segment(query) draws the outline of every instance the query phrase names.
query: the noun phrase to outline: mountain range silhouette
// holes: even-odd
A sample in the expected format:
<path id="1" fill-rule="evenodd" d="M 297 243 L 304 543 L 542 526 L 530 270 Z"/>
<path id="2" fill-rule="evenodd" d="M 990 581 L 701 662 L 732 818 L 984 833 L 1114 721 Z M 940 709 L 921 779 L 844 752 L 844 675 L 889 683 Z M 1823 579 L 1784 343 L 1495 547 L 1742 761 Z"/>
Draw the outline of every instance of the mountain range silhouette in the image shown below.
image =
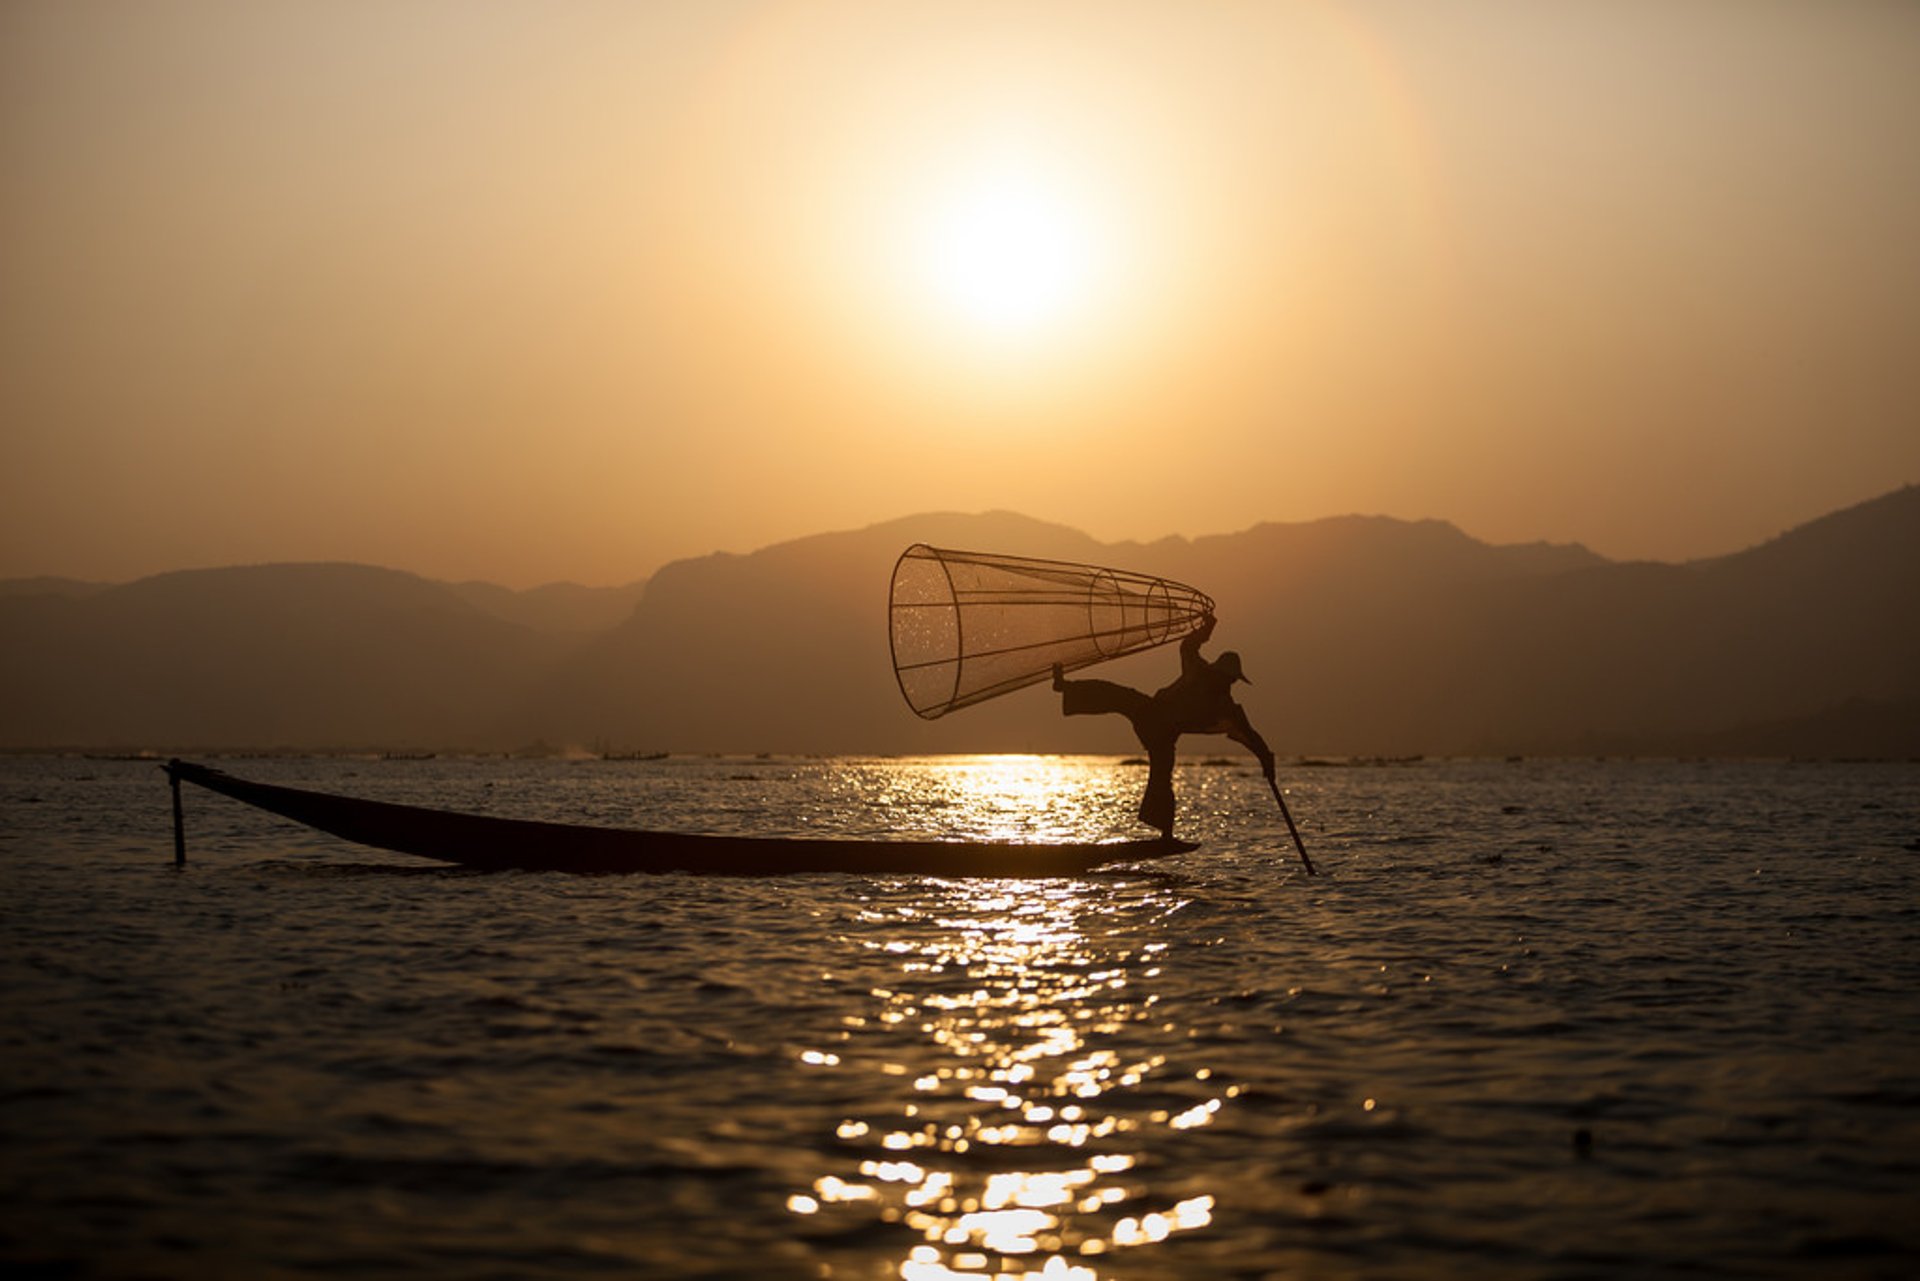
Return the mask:
<path id="1" fill-rule="evenodd" d="M 1214 596 L 1221 621 L 1213 649 L 1239 649 L 1253 679 L 1241 702 L 1281 755 L 1363 756 L 1560 754 L 1920 756 L 1920 488 L 1908 486 L 1733 555 L 1683 564 L 1610 562 L 1578 545 L 1487 545 L 1442 522 L 1354 516 L 1147 543 L 1104 544 L 1066 527 L 1011 513 L 932 514 L 669 564 L 644 583 L 603 590 L 560 585 L 523 592 L 357 565 L 289 564 L 172 572 L 117 586 L 38 578 L 0 583 L 0 749 L 507 751 L 533 744 L 679 752 L 900 753 L 1133 750 L 1124 725 L 1060 718 L 1055 696 L 1039 687 L 926 723 L 901 701 L 888 658 L 885 593 L 894 558 L 914 541 L 1104 564 L 1177 578 Z M 1114 663 L 1100 673 L 1152 689 L 1175 670 L 1170 648 Z"/>

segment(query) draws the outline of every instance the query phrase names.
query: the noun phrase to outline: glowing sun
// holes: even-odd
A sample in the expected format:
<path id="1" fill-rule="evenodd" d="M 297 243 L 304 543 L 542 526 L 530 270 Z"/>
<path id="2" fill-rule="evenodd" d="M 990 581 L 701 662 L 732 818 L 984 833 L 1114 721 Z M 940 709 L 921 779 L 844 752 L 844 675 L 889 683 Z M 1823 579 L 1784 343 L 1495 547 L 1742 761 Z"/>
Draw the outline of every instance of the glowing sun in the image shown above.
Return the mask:
<path id="1" fill-rule="evenodd" d="M 924 284 L 940 310 L 979 334 L 996 338 L 1030 340 L 1064 328 L 1091 305 L 1102 257 L 1097 218 L 1069 190 L 1039 174 L 1016 168 L 976 172 L 936 193 L 920 220 L 921 238 L 916 254 Z"/>

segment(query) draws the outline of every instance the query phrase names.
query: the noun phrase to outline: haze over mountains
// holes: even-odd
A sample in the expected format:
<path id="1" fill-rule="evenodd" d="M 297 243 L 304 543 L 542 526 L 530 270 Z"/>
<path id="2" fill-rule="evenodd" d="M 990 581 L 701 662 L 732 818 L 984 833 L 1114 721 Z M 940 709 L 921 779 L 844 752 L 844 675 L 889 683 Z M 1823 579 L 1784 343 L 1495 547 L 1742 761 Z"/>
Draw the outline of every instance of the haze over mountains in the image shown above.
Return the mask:
<path id="1" fill-rule="evenodd" d="M 0 582 L 0 748 L 109 750 L 516 750 L 531 744 L 691 752 L 1133 751 L 1127 727 L 1115 718 L 1063 718 L 1043 687 L 924 723 L 899 698 L 888 656 L 885 591 L 894 558 L 915 541 L 1123 566 L 1190 582 L 1216 598 L 1221 621 L 1214 648 L 1240 649 L 1254 682 L 1241 700 L 1282 755 L 1643 753 L 1920 756 L 1920 489 L 1909 486 L 1725 558 L 1682 565 L 1609 562 L 1578 546 L 1488 546 L 1446 523 L 1357 516 L 1143 544 L 1102 544 L 1074 530 L 1007 513 L 929 515 L 668 565 L 646 583 L 606 590 L 559 586 L 524 592 L 352 565 L 284 565 L 176 572 L 117 586 L 44 579 Z M 1104 674 L 1153 689 L 1176 669 L 1171 649 L 1115 663 Z M 1235 751 L 1225 740 L 1201 740 L 1197 751 Z"/>

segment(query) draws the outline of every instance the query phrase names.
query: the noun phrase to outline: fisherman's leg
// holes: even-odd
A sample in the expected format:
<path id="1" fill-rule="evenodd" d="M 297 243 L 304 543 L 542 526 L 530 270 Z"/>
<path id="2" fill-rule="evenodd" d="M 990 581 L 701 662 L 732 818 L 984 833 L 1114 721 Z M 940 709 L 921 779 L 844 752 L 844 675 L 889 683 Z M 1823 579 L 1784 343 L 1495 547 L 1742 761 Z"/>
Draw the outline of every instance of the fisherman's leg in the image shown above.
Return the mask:
<path id="1" fill-rule="evenodd" d="M 1140 820 L 1159 830 L 1163 838 L 1172 838 L 1174 824 L 1175 802 L 1172 780 L 1175 752 L 1175 740 L 1170 738 L 1156 738 L 1150 742 L 1142 740 L 1148 751 L 1149 774 L 1139 811 Z"/>
<path id="2" fill-rule="evenodd" d="M 1141 713 L 1151 702 L 1150 697 L 1138 691 L 1109 681 L 1094 679 L 1090 680 L 1057 680 L 1055 686 L 1061 694 L 1063 716 L 1116 713 L 1132 718 Z"/>

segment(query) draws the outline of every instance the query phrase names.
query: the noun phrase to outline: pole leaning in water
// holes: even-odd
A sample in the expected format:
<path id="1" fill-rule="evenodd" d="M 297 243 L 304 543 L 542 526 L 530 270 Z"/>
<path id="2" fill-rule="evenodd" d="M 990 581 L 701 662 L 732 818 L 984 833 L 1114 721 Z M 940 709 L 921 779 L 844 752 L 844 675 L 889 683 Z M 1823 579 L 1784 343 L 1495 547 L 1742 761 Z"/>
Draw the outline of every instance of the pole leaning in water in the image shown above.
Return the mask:
<path id="1" fill-rule="evenodd" d="M 1315 874 L 1315 869 L 1308 856 L 1303 843 L 1281 792 L 1273 778 L 1269 776 L 1268 781 L 1306 871 L 1310 875 Z"/>
<path id="2" fill-rule="evenodd" d="M 174 864 L 176 868 L 184 868 L 186 860 L 183 810 L 181 796 L 181 786 L 178 771 L 179 762 L 176 758 L 163 767 L 169 778 L 172 796 L 173 827 L 175 859 Z"/>

